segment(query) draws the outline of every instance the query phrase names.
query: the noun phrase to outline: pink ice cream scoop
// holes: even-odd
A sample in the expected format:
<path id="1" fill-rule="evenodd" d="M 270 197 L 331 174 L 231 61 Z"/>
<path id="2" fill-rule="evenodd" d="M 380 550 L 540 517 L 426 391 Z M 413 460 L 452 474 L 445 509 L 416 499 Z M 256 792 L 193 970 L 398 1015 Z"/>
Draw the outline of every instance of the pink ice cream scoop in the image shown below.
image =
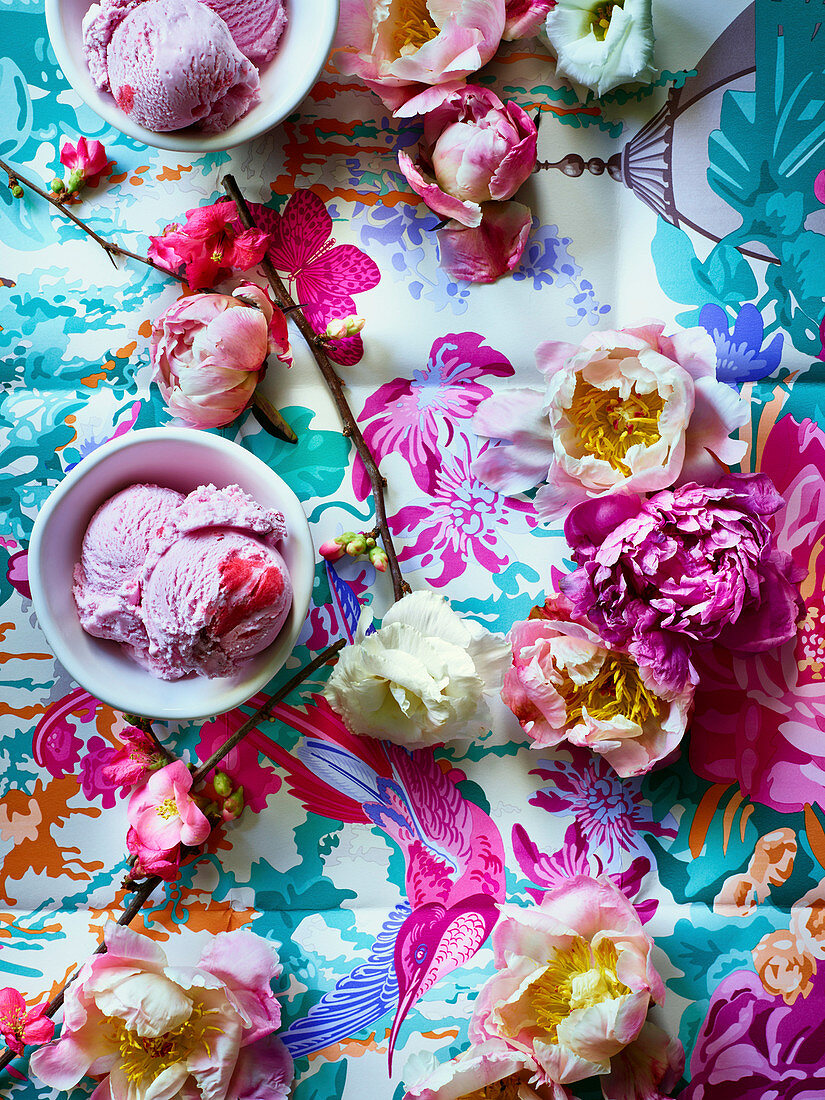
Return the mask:
<path id="1" fill-rule="evenodd" d="M 260 100 L 260 85 L 256 67 L 241 53 L 223 19 L 199 0 L 104 0 L 90 8 L 83 20 L 84 45 L 90 72 L 99 89 L 109 90 L 120 108 L 140 125 L 157 132 L 177 130 L 193 125 L 210 132 L 224 131 Z"/>
<path id="2" fill-rule="evenodd" d="M 243 54 L 259 67 L 268 63 L 274 57 L 287 22 L 287 16 L 283 0 L 258 0 L 254 4 L 248 0 L 202 0 L 225 21 L 236 44 Z"/>
<path id="3" fill-rule="evenodd" d="M 272 644 L 282 627 L 292 604 L 292 586 L 287 567 L 276 545 L 287 535 L 282 514 L 263 509 L 236 485 L 220 489 L 210 485 L 200 487 L 184 499 L 178 493 L 145 545 L 137 579 L 130 573 L 128 596 L 120 601 L 120 620 L 109 614 L 105 634 L 99 632 L 100 608 L 111 596 L 108 572 L 94 564 L 103 559 L 122 531 L 121 517 L 133 500 L 135 512 L 148 489 L 169 493 L 154 486 L 133 486 L 106 503 L 96 514 L 84 539 L 83 557 L 76 571 L 75 596 L 83 627 L 91 633 L 121 642 L 136 661 L 160 678 L 174 680 L 193 672 L 210 677 L 232 675 L 245 660 Z"/>

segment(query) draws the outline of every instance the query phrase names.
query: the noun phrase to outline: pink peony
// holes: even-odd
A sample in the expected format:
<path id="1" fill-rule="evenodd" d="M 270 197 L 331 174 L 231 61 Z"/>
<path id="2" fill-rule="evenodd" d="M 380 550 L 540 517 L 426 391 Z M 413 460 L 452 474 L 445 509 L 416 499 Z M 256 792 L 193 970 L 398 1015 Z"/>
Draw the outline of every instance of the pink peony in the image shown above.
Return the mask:
<path id="1" fill-rule="evenodd" d="M 777 549 L 768 520 L 785 503 L 765 474 L 730 474 L 710 486 L 690 484 L 646 498 L 624 493 L 589 501 L 574 507 L 564 527 L 578 570 L 562 580 L 561 587 L 573 603 L 577 615 L 586 615 L 610 647 L 625 649 L 662 684 L 676 693 L 699 681 L 692 658 L 695 647 L 712 642 L 735 651 L 753 653 L 771 649 L 794 637 L 803 606 L 798 587 L 802 573 L 789 554 Z"/>
<path id="2" fill-rule="evenodd" d="M 76 147 L 69 142 L 65 142 L 60 152 L 60 162 L 71 170 L 69 190 L 76 190 L 85 185 L 94 187 L 98 185 L 101 176 L 107 172 L 112 164 L 102 143 L 96 139 L 88 143 L 85 137 L 80 137 Z"/>
<path id="3" fill-rule="evenodd" d="M 335 46 L 342 51 L 335 56 L 335 63 L 340 73 L 358 75 L 396 114 L 407 101 L 430 86 L 456 85 L 491 60 L 499 45 L 505 25 L 505 4 L 503 0 L 403 0 L 342 0 Z M 425 95 L 411 109 L 412 113 L 425 114 L 441 97 Z"/>
<path id="4" fill-rule="evenodd" d="M 184 268 L 188 284 L 193 291 L 213 286 L 218 280 L 232 273 L 246 271 L 261 261 L 270 242 L 270 235 L 256 229 L 242 230 L 234 204 L 227 201 L 187 211 L 184 225 L 168 224 L 159 237 L 150 237 L 149 257 L 169 270 L 178 273 Z"/>
<path id="5" fill-rule="evenodd" d="M 103 780 L 112 786 L 126 786 L 131 787 L 144 782 L 152 772 L 163 766 L 166 760 L 148 734 L 136 727 L 128 725 L 121 731 L 119 735 L 125 746 L 116 752 L 102 769 Z"/>
<path id="6" fill-rule="evenodd" d="M 50 1041 L 53 1037 L 55 1026 L 52 1020 L 44 1014 L 48 1005 L 44 1003 L 28 1011 L 24 998 L 15 988 L 7 987 L 0 990 L 0 1032 L 10 1051 L 17 1055 L 23 1054 L 25 1046 L 41 1044 Z"/>
<path id="7" fill-rule="evenodd" d="M 547 379 L 546 392 L 527 388 L 498 393 L 479 407 L 472 425 L 476 434 L 500 441 L 478 458 L 473 469 L 493 489 L 512 495 L 542 485 L 534 500 L 539 517 L 547 521 L 559 520 L 575 503 L 622 489 L 645 493 L 690 480 L 708 481 L 719 475 L 719 463 L 737 463 L 744 454 L 746 442 L 729 439 L 731 431 L 749 421 L 749 403 L 716 378 L 716 350 L 712 338 L 700 327 L 665 338 L 661 322 L 634 328 L 593 333 L 579 347 L 559 342 L 542 343 L 537 351 L 538 366 Z"/>
<path id="8" fill-rule="evenodd" d="M 205 842 L 211 829 L 208 821 L 191 796 L 192 776 L 183 761 L 176 761 L 150 775 L 146 783 L 132 793 L 127 812 L 130 828 L 127 844 L 143 870 L 165 878 L 171 876 L 177 866 L 180 846 L 197 847 Z"/>
<path id="9" fill-rule="evenodd" d="M 502 697 L 531 738 L 534 748 L 556 747 L 563 739 L 601 754 L 621 777 L 643 774 L 677 747 L 685 732 L 693 694 L 691 686 L 676 694 L 657 682 L 651 669 L 641 669 L 633 658 L 606 645 L 586 618 L 574 616 L 572 605 L 565 597 L 550 597 L 542 608 L 535 608 L 527 621 L 515 623 L 509 635 L 513 648 L 513 664 L 505 676 Z"/>
<path id="10" fill-rule="evenodd" d="M 400 168 L 412 188 L 434 212 L 470 227 L 481 225 L 483 202 L 509 200 L 535 169 L 537 129 L 527 114 L 514 102 L 503 103 L 490 89 L 469 85 L 451 92 L 440 105 L 425 116 L 423 141 L 418 162 L 414 163 L 406 152 L 400 150 L 398 158 Z"/>
<path id="11" fill-rule="evenodd" d="M 286 318 L 259 287 L 245 284 L 229 295 L 210 293 L 182 298 L 163 313 L 153 327 L 151 355 L 154 368 L 153 379 L 159 386 L 170 412 L 186 422 L 200 428 L 212 428 L 228 424 L 241 413 L 251 399 L 269 353 L 275 353 L 282 362 L 291 363 Z"/>
<path id="12" fill-rule="evenodd" d="M 505 29 L 503 35 L 504 40 L 509 41 L 524 37 L 531 37 L 538 33 L 545 21 L 548 14 L 556 5 L 557 0 L 505 0 Z"/>
<path id="13" fill-rule="evenodd" d="M 498 1040 L 488 1040 L 464 1050 L 456 1059 L 440 1064 L 431 1056 L 413 1054 L 405 1068 L 405 1074 L 410 1080 L 404 1100 L 465 1100 L 469 1097 L 494 1096 L 516 1100 L 573 1100 L 569 1090 L 551 1083 L 533 1084 L 538 1068 L 532 1058 L 523 1051 L 517 1050 Z"/>
<path id="14" fill-rule="evenodd" d="M 538 1081 L 564 1085 L 611 1071 L 611 1061 L 641 1035 L 650 1003 L 664 1001 L 664 985 L 651 960 L 653 941 L 645 934 L 633 906 L 609 879 L 578 875 L 544 897 L 540 905 L 525 906 L 501 905 L 502 916 L 492 935 L 497 972 L 480 990 L 470 1026 L 470 1040 L 476 1044 L 494 1038 L 531 1057 L 538 1067 Z"/>
<path id="15" fill-rule="evenodd" d="M 106 953 L 92 956 L 66 991 L 61 1038 L 33 1054 L 30 1069 L 44 1083 L 62 1091 L 72 1088 L 87 1074 L 101 1079 L 92 1100 L 164 1100 L 179 1096 L 227 1100 L 253 1100 L 238 1085 L 238 1081 L 255 1083 L 255 1100 L 282 1100 L 286 1093 L 281 1082 L 291 1063 L 281 1056 L 280 1076 L 265 1064 L 272 1054 L 264 1049 L 259 1073 L 247 1058 L 256 1054 L 251 1045 L 274 1032 L 280 1024 L 280 1007 L 269 984 L 281 969 L 269 943 L 250 931 L 240 930 L 217 935 L 193 966 L 177 955 L 172 966 L 163 950 L 148 938 L 111 922 L 105 929 Z"/>
<path id="16" fill-rule="evenodd" d="M 489 283 L 514 270 L 520 261 L 526 245 L 532 220 L 528 207 L 514 201 L 498 203 L 485 203 L 482 208 L 482 220 L 478 227 L 467 227 L 454 220 L 437 232 L 441 255 L 441 265 L 453 278 L 480 283 Z"/>

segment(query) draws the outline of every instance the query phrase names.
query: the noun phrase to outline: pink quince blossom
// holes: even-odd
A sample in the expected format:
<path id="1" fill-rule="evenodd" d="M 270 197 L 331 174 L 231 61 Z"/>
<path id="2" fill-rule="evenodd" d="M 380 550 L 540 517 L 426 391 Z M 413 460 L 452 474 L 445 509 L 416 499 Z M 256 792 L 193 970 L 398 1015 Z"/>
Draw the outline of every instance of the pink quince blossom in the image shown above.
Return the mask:
<path id="1" fill-rule="evenodd" d="M 554 747 L 564 740 L 603 755 L 621 777 L 644 774 L 673 751 L 684 736 L 693 695 L 692 685 L 674 693 L 658 682 L 652 670 L 641 668 L 627 654 L 610 649 L 586 617 L 575 615 L 570 601 L 562 596 L 550 596 L 543 607 L 536 607 L 526 621 L 515 623 L 509 635 L 513 650 L 513 662 L 504 679 L 502 696 L 532 740 L 532 748 Z"/>
<path id="2" fill-rule="evenodd" d="M 274 353 L 280 361 L 290 365 L 291 357 L 286 319 L 261 288 L 246 283 L 229 295 L 210 293 L 182 298 L 163 313 L 153 327 L 151 354 L 154 371 L 153 379 L 160 389 L 171 413 L 195 427 L 212 428 L 224 425 L 235 419 L 250 402 L 269 353 Z"/>
<path id="3" fill-rule="evenodd" d="M 88 142 L 85 137 L 80 137 L 75 147 L 71 142 L 65 142 L 60 152 L 60 162 L 74 173 L 78 182 L 77 187 L 69 189 L 73 190 L 85 185 L 93 187 L 98 185 L 101 176 L 107 172 L 112 164 L 101 141 L 95 140 Z"/>
<path id="4" fill-rule="evenodd" d="M 152 772 L 163 766 L 166 759 L 146 732 L 136 727 L 128 725 L 118 734 L 125 745 L 110 757 L 107 764 L 102 767 L 102 779 L 114 787 L 125 786 L 132 787 L 144 782 Z"/>
<path id="5" fill-rule="evenodd" d="M 642 1035 L 650 1002 L 662 1003 L 666 991 L 651 959 L 653 941 L 646 935 L 631 903 L 607 877 L 578 876 L 546 895 L 538 906 L 501 905 L 502 916 L 492 935 L 496 972 L 480 990 L 470 1025 L 470 1040 L 476 1044 L 494 1038 L 530 1056 L 537 1065 L 539 1082 L 567 1085 L 596 1074 L 607 1075 L 613 1068 L 612 1061 Z M 616 1087 L 604 1093 L 610 1098 L 627 1095 Z"/>
<path id="6" fill-rule="evenodd" d="M 510 41 L 524 37 L 531 37 L 537 34 L 544 23 L 549 12 L 556 6 L 557 0 L 505 0 L 505 29 L 503 35 L 504 41 Z"/>
<path id="7" fill-rule="evenodd" d="M 450 93 L 440 105 L 425 116 L 423 140 L 416 163 L 403 150 L 398 153 L 399 166 L 411 187 L 434 212 L 470 227 L 479 226 L 482 220 L 482 202 L 509 200 L 535 169 L 537 129 L 525 111 L 514 102 L 503 103 L 489 88 L 467 85 Z"/>
<path id="8" fill-rule="evenodd" d="M 176 274 L 183 267 L 190 289 L 197 290 L 213 286 L 218 280 L 234 272 L 247 271 L 263 258 L 271 238 L 268 234 L 256 229 L 242 230 L 234 205 L 229 201 L 187 210 L 185 223 L 181 226 L 175 223 L 166 226 L 159 237 L 150 236 L 149 257 Z"/>
<path id="9" fill-rule="evenodd" d="M 175 1096 L 200 1096 L 215 1100 L 251 1100 L 249 1087 L 257 1087 L 254 1100 L 282 1100 L 286 1093 L 283 1082 L 292 1069 L 290 1056 L 281 1050 L 277 1071 L 272 1063 L 273 1049 L 261 1048 L 261 1063 L 255 1068 L 257 1042 L 272 1034 L 280 1025 L 280 1008 L 269 983 L 281 970 L 270 943 L 246 929 L 216 935 L 193 965 L 186 964 L 185 947 L 178 947 L 171 966 L 164 951 L 149 938 L 110 922 L 105 929 L 106 952 L 88 959 L 66 991 L 61 1038 L 33 1054 L 30 1069 L 41 1081 L 61 1091 L 69 1090 L 87 1074 L 101 1079 L 92 1100 L 161 1100 Z"/>
<path id="10" fill-rule="evenodd" d="M 210 832 L 210 824 L 191 796 L 192 775 L 184 763 L 178 760 L 151 774 L 146 783 L 132 794 L 127 811 L 130 827 L 130 847 L 144 869 L 159 874 L 158 866 L 165 867 L 168 863 L 174 869 L 180 846 L 196 847 L 204 843 Z"/>
<path id="11" fill-rule="evenodd" d="M 572 1100 L 572 1095 L 566 1088 L 549 1083 L 533 1084 L 538 1067 L 527 1053 L 512 1048 L 498 1040 L 488 1040 L 463 1050 L 455 1059 L 440 1064 L 430 1055 L 412 1055 L 405 1068 L 405 1076 L 410 1080 L 404 1100 L 460 1100 L 469 1096 L 483 1095 L 512 1096 L 518 1100 Z M 501 1092 L 491 1092 L 496 1084 Z"/>
<path id="12" fill-rule="evenodd" d="M 491 59 L 499 45 L 505 25 L 505 0 L 442 0 L 438 3 L 409 0 L 342 0 L 335 46 L 340 52 L 335 55 L 335 64 L 341 74 L 358 75 L 396 114 L 407 103 L 404 113 L 423 114 L 438 102 L 443 86 L 457 87 L 467 76 L 479 69 Z M 428 86 L 435 86 L 436 96 L 430 96 Z"/>
<path id="13" fill-rule="evenodd" d="M 542 485 L 534 500 L 539 516 L 548 522 L 560 519 L 576 503 L 623 489 L 646 493 L 690 480 L 709 481 L 719 475 L 719 463 L 737 463 L 743 456 L 747 443 L 729 438 L 731 432 L 749 421 L 749 403 L 716 378 L 716 348 L 706 330 L 696 327 L 666 338 L 661 322 L 634 328 L 592 333 L 579 346 L 547 341 L 537 349 L 537 363 L 547 382 L 545 392 L 526 387 L 493 395 L 477 412 L 472 425 L 477 434 L 499 442 L 479 459 L 474 470 L 490 487 L 512 495 Z"/>
<path id="14" fill-rule="evenodd" d="M 482 216 L 478 226 L 468 227 L 453 219 L 437 232 L 441 265 L 453 278 L 476 283 L 491 283 L 516 268 L 524 252 L 532 223 L 531 211 L 523 204 L 511 201 L 484 203 L 481 208 Z"/>
<path id="15" fill-rule="evenodd" d="M 52 1039 L 55 1027 L 53 1021 L 44 1014 L 48 1006 L 45 1002 L 28 1011 L 24 997 L 13 987 L 0 988 L 0 1032 L 8 1047 L 14 1054 L 21 1055 L 24 1051 L 25 1046 L 45 1043 Z"/>

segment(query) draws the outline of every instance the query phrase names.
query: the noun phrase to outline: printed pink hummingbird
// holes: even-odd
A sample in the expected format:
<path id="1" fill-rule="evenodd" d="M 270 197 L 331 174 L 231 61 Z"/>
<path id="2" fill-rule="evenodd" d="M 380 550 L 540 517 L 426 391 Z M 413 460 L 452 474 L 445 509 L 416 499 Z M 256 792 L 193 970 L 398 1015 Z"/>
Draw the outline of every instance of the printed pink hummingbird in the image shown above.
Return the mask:
<path id="1" fill-rule="evenodd" d="M 366 963 L 357 966 L 302 1019 L 294 1022 L 282 1036 L 294 1057 L 312 1053 L 358 1031 L 395 1008 L 388 1044 L 389 1069 L 402 1022 L 416 1001 L 446 975 L 469 960 L 484 943 L 499 916 L 498 903 L 504 900 L 504 850 L 499 830 L 487 813 L 463 796 L 456 785 L 465 775 L 456 769 L 443 769 L 429 748 L 412 753 L 396 744 L 352 736 L 323 698 L 315 698 L 315 705 L 304 710 L 282 704 L 273 709 L 273 717 L 305 735 L 294 756 L 257 730 L 249 736 L 259 749 L 287 770 L 289 789 L 310 812 L 342 821 L 378 825 L 400 848 L 405 858 L 407 902 L 396 907 L 384 925 Z"/>

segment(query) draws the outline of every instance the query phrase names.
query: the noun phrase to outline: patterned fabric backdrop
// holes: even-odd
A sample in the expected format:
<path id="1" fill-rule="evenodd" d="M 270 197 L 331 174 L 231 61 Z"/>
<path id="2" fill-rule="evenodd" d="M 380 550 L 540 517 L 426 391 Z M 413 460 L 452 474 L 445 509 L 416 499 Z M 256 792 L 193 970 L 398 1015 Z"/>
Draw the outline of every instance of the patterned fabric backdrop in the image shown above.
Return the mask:
<path id="1" fill-rule="evenodd" d="M 553 167 L 534 175 L 522 191 L 535 216 L 527 250 L 514 275 L 488 287 L 452 281 L 438 265 L 435 216 L 406 186 L 395 152 L 416 145 L 419 128 L 392 118 L 371 91 L 327 67 L 300 110 L 267 136 L 229 153 L 192 157 L 148 149 L 105 126 L 72 92 L 55 62 L 39 0 L 0 0 L 0 155 L 39 180 L 52 179 L 62 139 L 100 138 L 116 162 L 113 176 L 85 194 L 83 211 L 93 227 L 143 253 L 150 233 L 220 194 L 219 177 L 230 170 L 269 226 L 282 219 L 290 247 L 275 259 L 298 298 L 320 313 L 364 315 L 364 336 L 347 341 L 340 368 L 353 408 L 388 480 L 387 509 L 407 580 L 449 594 L 454 606 L 497 631 L 528 615 L 568 553 L 560 530 L 539 524 L 530 493 L 509 499 L 483 485 L 470 468 L 485 443 L 469 427 L 474 408 L 491 393 L 539 383 L 535 347 L 652 317 L 712 333 L 722 379 L 751 399 L 744 470 L 768 471 L 788 503 L 776 522 L 777 540 L 805 570 L 806 618 L 797 641 L 776 652 L 709 663 L 680 758 L 642 778 L 621 780 L 603 760 L 578 749 L 534 751 L 502 704 L 491 736 L 467 749 L 389 750 L 382 764 L 367 744 L 345 736 L 314 702 L 322 680 L 309 681 L 226 761 L 247 792 L 247 813 L 212 836 L 209 858 L 157 895 L 136 922 L 173 956 L 178 939 L 246 925 L 280 945 L 286 1041 L 296 1060 L 295 1100 L 401 1098 L 406 1057 L 424 1049 L 443 1059 L 465 1046 L 473 998 L 492 969 L 492 901 L 537 897 L 575 871 L 610 874 L 630 896 L 657 942 L 655 962 L 668 988 L 658 1019 L 684 1042 L 686 1098 L 821 1097 L 825 972 L 815 957 L 801 975 L 788 932 L 800 899 L 825 904 L 825 555 L 825 414 L 821 405 L 825 213 L 813 185 L 825 162 L 825 80 L 821 7 L 798 0 L 656 2 L 658 77 L 642 88 L 579 101 L 536 40 L 510 43 L 479 79 L 540 117 L 539 159 L 557 163 L 573 153 L 612 161 L 613 171 L 572 177 Z M 170 421 L 149 375 L 149 325 L 179 294 L 176 283 L 127 260 L 114 268 L 91 240 L 32 195 L 17 201 L 1 187 L 2 508 L 0 770 L 2 981 L 29 996 L 52 993 L 97 945 L 102 926 L 124 896 L 126 805 L 101 779 L 124 719 L 74 684 L 50 653 L 31 604 L 26 552 L 36 512 L 65 473 L 108 438 Z M 368 484 L 298 333 L 293 369 L 271 366 L 263 387 L 299 436 L 295 447 L 267 435 L 250 413 L 222 432 L 270 464 L 301 498 L 316 543 L 373 521 Z M 386 611 L 390 587 L 368 564 L 317 565 L 312 602 L 297 648 L 271 689 L 331 641 L 352 635 L 359 600 Z M 203 723 L 169 725 L 176 747 L 205 756 L 265 695 L 242 709 Z M 25 1080 L 11 1085 L 19 1100 L 59 1094 Z M 415 951 L 419 943 L 443 947 L 437 971 Z M 460 914 L 469 930 L 462 941 L 446 934 Z"/>

